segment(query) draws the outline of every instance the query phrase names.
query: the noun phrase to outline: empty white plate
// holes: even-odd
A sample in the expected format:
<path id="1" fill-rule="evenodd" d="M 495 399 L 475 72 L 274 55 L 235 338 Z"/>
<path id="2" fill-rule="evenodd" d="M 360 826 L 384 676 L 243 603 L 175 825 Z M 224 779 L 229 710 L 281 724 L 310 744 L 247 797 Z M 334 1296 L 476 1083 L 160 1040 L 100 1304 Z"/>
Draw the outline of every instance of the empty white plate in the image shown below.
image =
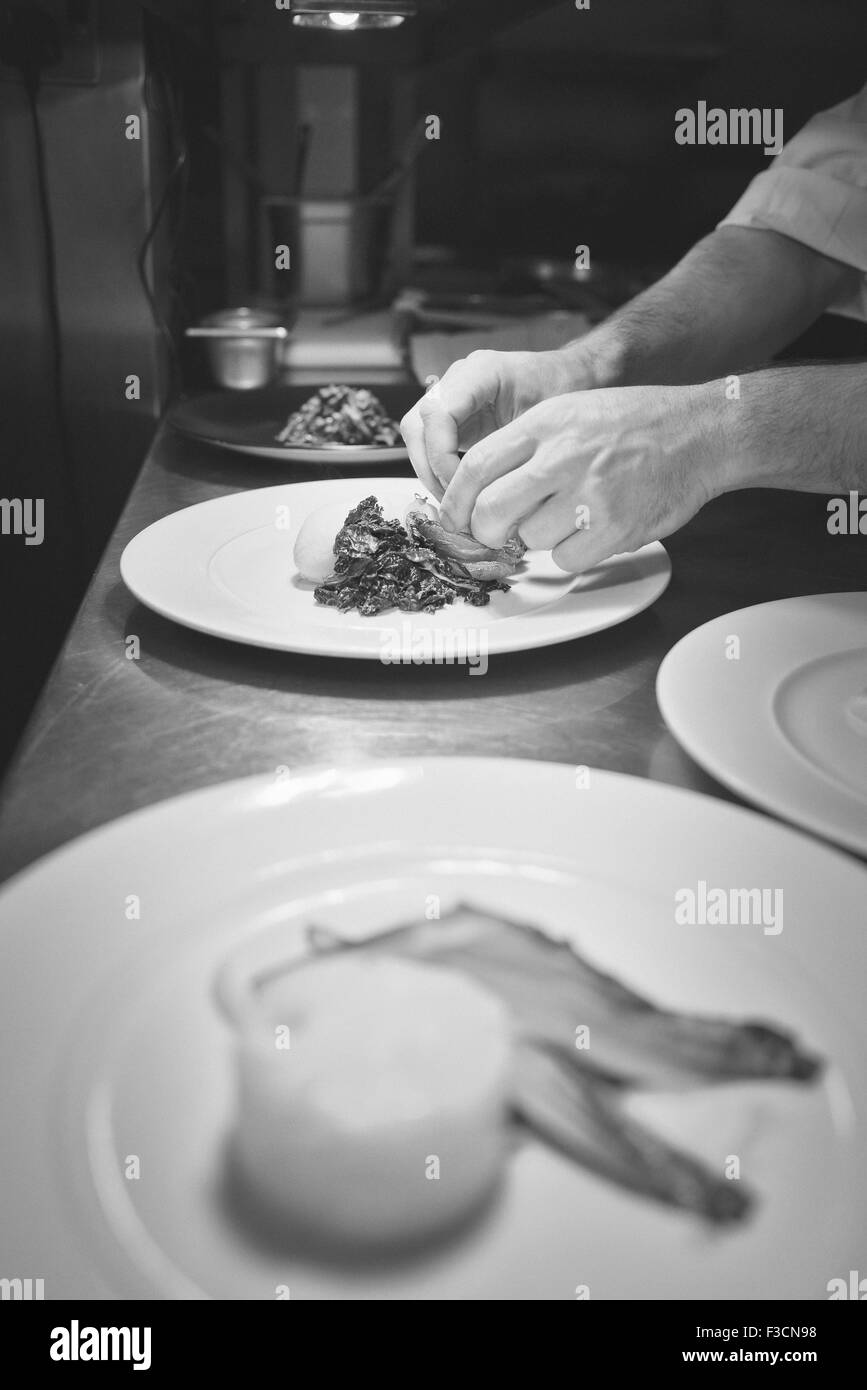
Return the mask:
<path id="1" fill-rule="evenodd" d="M 657 678 L 657 696 L 664 719 L 676 739 L 703 768 L 746 799 L 858 853 L 867 855 L 867 592 L 823 594 L 777 601 L 726 614 L 689 633 L 666 655 Z"/>
<path id="2" fill-rule="evenodd" d="M 509 593 L 494 593 L 488 606 L 477 608 L 461 600 L 433 614 L 390 611 L 372 618 L 316 604 L 313 585 L 299 579 L 293 563 L 294 542 L 301 524 L 314 509 L 339 504 L 347 512 L 365 497 L 375 494 L 389 516 L 402 518 L 424 490 L 416 479 L 365 478 L 355 481 L 315 481 L 243 492 L 203 503 L 169 515 L 140 533 L 128 544 L 121 558 L 121 574 L 130 591 L 142 602 L 165 617 L 205 633 L 263 647 L 330 656 L 400 661 L 436 662 L 544 646 L 593 633 L 626 620 L 656 601 L 670 579 L 670 561 L 659 542 L 613 559 L 578 579 L 559 570 L 547 552 L 529 552 L 522 572 L 512 579 Z"/>
<path id="3" fill-rule="evenodd" d="M 401 761 L 256 778 L 214 787 L 136 813 L 74 842 L 21 874 L 0 893 L 0 1014 L 3 1018 L 0 1219 L 8 1275 L 43 1278 L 47 1298 L 392 1299 L 827 1299 L 829 1282 L 860 1266 L 867 1243 L 867 1024 L 863 1004 L 867 943 L 863 919 L 867 872 L 851 859 L 767 819 L 728 804 L 639 779 L 530 761 L 442 759 Z M 215 998 L 214 983 L 227 958 L 264 954 L 304 955 L 306 926 L 315 921 L 357 940 L 425 914 L 436 897 L 442 914 L 462 899 L 573 942 L 591 961 L 663 1006 L 738 1019 L 759 1018 L 789 1031 L 828 1063 L 822 1080 L 810 1085 L 754 1082 L 634 1099 L 633 1112 L 682 1148 L 749 1187 L 757 1200 L 747 1222 L 721 1230 L 609 1184 L 532 1138 L 515 1148 L 496 1204 L 456 1239 L 406 1259 L 348 1263 L 299 1250 L 249 1223 L 226 1187 L 226 1143 L 236 1117 L 232 1030 Z M 782 893 L 778 933 L 759 925 L 678 925 L 674 896 L 703 882 L 723 889 L 767 887 Z"/>

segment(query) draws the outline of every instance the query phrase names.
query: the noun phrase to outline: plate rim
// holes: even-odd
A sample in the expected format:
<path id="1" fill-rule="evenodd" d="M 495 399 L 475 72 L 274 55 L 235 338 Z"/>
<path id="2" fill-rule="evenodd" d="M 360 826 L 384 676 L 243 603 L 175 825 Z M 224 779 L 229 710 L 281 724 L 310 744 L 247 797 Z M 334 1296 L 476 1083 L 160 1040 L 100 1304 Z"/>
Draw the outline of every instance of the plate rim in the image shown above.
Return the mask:
<path id="1" fill-rule="evenodd" d="M 276 786 L 272 772 L 258 772 L 239 777 L 223 779 L 162 797 L 85 830 L 23 866 L 0 885 L 0 948 L 2 944 L 2 921 L 6 896 L 42 867 L 51 865 L 78 846 L 90 848 L 93 842 L 106 835 L 122 835 L 130 825 L 172 809 L 180 815 L 186 805 L 197 799 L 219 806 L 226 800 L 249 806 L 251 794 Z M 627 784 L 644 794 L 688 801 L 696 798 L 706 807 L 713 807 L 722 820 L 744 824 L 749 820 L 758 833 L 768 834 L 774 839 L 795 838 L 811 852 L 862 878 L 867 889 L 867 865 L 836 844 L 751 805 L 742 805 L 705 791 L 613 769 L 587 765 L 591 779 L 600 777 L 613 785 Z M 493 768 L 501 772 L 517 767 L 534 771 L 536 775 L 563 775 L 567 773 L 574 777 L 574 765 L 552 760 L 494 755 L 427 754 L 383 758 L 367 757 L 336 763 L 319 759 L 304 765 L 291 777 L 292 799 L 299 793 L 305 796 L 325 775 L 343 778 L 373 772 L 378 774 L 420 772 L 429 764 L 446 769 L 462 765 L 479 774 L 481 783 Z"/>
<path id="2" fill-rule="evenodd" d="M 171 422 L 174 429 L 183 437 L 203 445 L 250 457 L 284 460 L 289 463 L 319 464 L 324 467 L 333 466 L 366 466 L 377 463 L 390 464 L 406 462 L 410 458 L 406 446 L 312 446 L 250 445 L 210 437 Z M 338 449 L 347 452 L 338 453 Z"/>
<path id="3" fill-rule="evenodd" d="M 711 631 L 749 615 L 748 621 L 755 621 L 758 611 L 791 606 L 804 602 L 845 597 L 863 601 L 867 616 L 867 591 L 842 590 L 792 596 L 751 605 L 718 615 L 683 635 L 665 655 L 657 672 L 655 691 L 659 709 L 669 733 L 700 768 L 755 807 L 852 854 L 867 858 L 867 824 L 861 836 L 841 813 L 832 824 L 828 817 L 805 806 L 794 810 L 766 790 L 767 783 L 760 784 L 739 770 L 732 770 L 722 757 L 700 740 L 691 721 L 684 727 L 680 717 L 682 710 L 676 692 L 678 679 L 682 679 L 684 660 L 696 660 L 698 643 L 709 640 Z M 800 775 L 807 778 L 819 775 L 802 770 Z M 832 795 L 837 796 L 835 783 L 824 781 L 834 789 Z"/>

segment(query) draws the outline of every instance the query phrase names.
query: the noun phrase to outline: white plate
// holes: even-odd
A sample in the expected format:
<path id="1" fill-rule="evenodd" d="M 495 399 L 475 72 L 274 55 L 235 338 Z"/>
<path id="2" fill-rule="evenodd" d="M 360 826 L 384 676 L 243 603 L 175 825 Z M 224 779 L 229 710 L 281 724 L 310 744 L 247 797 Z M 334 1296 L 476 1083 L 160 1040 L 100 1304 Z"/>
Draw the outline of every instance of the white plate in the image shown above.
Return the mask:
<path id="1" fill-rule="evenodd" d="M 208 634 L 274 649 L 343 657 L 409 661 L 442 660 L 451 652 L 497 653 L 544 646 L 589 634 L 624 621 L 653 603 L 667 586 L 671 566 L 664 548 L 657 542 L 633 554 L 616 557 L 577 580 L 557 568 L 548 552 L 532 552 L 508 593 L 495 593 L 483 609 L 458 601 L 433 615 L 392 611 L 373 618 L 316 604 L 312 585 L 299 579 L 293 563 L 294 542 L 299 528 L 310 512 L 324 505 L 341 504 L 347 511 L 371 493 L 380 499 L 388 516 L 402 517 L 424 491 L 416 479 L 365 478 L 357 481 L 315 481 L 249 491 L 202 503 L 167 516 L 140 533 L 127 545 L 120 562 L 124 581 L 139 600 L 163 616 Z"/>
<path id="2" fill-rule="evenodd" d="M 688 634 L 667 654 L 658 673 L 657 696 L 664 719 L 676 739 L 701 766 L 744 798 L 858 853 L 867 856 L 867 592 L 824 594 L 776 601 L 723 615 Z"/>
<path id="3" fill-rule="evenodd" d="M 19 876 L 0 895 L 0 1012 L 4 1020 L 0 1204 L 4 1268 L 10 1276 L 44 1278 L 47 1298 L 162 1296 L 273 1299 L 281 1285 L 296 1299 L 573 1299 L 584 1284 L 593 1299 L 826 1298 L 828 1281 L 862 1268 L 867 1237 L 867 1024 L 862 1000 L 867 948 L 863 917 L 867 872 L 845 856 L 749 811 L 643 780 L 592 770 L 586 787 L 570 767 L 524 762 L 455 759 L 388 763 L 229 783 L 152 807 L 76 841 Z M 431 894 L 468 900 L 572 939 L 595 962 L 661 1003 L 696 1012 L 763 1018 L 788 1029 L 829 1061 L 824 1081 L 814 1086 L 734 1085 L 640 1101 L 643 1118 L 720 1168 L 735 1155 L 758 1200 L 753 1219 L 723 1233 L 608 1184 L 533 1140 L 515 1151 L 498 1204 L 460 1238 L 405 1263 L 346 1266 L 308 1257 L 257 1236 L 224 1200 L 224 1143 L 233 1123 L 232 1034 L 214 999 L 214 978 L 230 953 L 257 950 L 266 933 L 284 935 L 287 953 L 303 950 L 302 927 L 313 918 L 359 938 L 420 914 Z M 784 891 L 784 931 L 770 936 L 759 927 L 676 926 L 673 894 L 702 880 L 718 886 L 773 886 Z"/>

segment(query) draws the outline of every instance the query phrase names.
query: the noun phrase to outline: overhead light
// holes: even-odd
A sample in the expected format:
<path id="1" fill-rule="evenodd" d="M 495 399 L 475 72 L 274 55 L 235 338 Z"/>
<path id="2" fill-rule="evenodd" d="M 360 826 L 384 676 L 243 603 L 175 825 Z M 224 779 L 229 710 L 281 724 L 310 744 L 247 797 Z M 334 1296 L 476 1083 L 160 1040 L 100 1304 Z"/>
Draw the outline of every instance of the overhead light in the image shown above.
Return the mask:
<path id="1" fill-rule="evenodd" d="M 409 18 L 415 15 L 417 8 L 416 0 L 346 0 L 345 4 L 339 0 L 291 0 L 292 24 L 304 27 L 314 27 L 346 32 L 365 29 L 383 29 L 396 28 Z"/>

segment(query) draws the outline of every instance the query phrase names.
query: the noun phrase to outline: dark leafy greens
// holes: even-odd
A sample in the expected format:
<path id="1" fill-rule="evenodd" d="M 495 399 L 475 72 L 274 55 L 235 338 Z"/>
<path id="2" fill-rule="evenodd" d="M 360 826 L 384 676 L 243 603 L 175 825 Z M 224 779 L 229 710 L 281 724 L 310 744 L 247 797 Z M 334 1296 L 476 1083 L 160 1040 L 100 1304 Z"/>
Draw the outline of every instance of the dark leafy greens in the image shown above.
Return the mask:
<path id="1" fill-rule="evenodd" d="M 368 390 L 341 385 L 330 385 L 321 388 L 290 416 L 285 426 L 275 438 L 289 447 L 334 445 L 395 447 L 401 443 L 400 427 L 390 418 L 378 397 Z"/>
<path id="2" fill-rule="evenodd" d="M 488 604 L 492 591 L 508 591 L 502 575 L 515 571 L 525 549 L 520 542 L 511 542 L 507 551 L 487 551 L 481 546 L 471 566 L 455 558 L 432 529 L 430 519 L 420 513 L 410 512 L 405 523 L 385 518 L 379 500 L 370 495 L 350 511 L 334 542 L 335 572 L 315 589 L 315 600 L 321 604 L 345 611 L 356 609 L 363 615 L 372 616 L 394 608 L 407 612 L 435 612 L 460 598 L 477 607 Z M 486 564 L 490 570 L 483 575 L 471 572 Z"/>

